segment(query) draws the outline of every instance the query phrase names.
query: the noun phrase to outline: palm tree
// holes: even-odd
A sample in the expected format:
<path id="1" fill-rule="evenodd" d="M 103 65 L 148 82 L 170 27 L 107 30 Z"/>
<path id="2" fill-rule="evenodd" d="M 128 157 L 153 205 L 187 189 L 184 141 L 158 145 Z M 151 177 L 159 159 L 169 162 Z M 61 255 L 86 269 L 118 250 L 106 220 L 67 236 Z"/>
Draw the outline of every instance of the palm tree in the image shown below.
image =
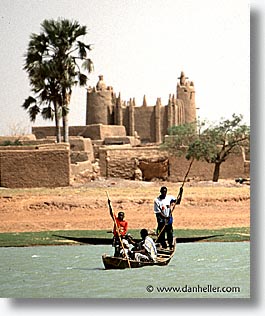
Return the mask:
<path id="1" fill-rule="evenodd" d="M 29 75 L 32 88 L 32 91 L 36 94 L 36 98 L 29 96 L 25 101 L 22 106 L 29 111 L 30 120 L 34 122 L 38 114 L 40 113 L 44 119 L 51 119 L 55 118 L 56 134 L 57 142 L 61 142 L 61 136 L 60 121 L 62 106 L 61 108 L 62 103 L 58 81 L 56 78 L 58 76 L 56 70 L 56 66 L 52 60 L 43 62 L 38 65 L 34 65 L 30 71 Z"/>
<path id="2" fill-rule="evenodd" d="M 24 68 L 28 73 L 32 90 L 36 95 L 36 98 L 29 96 L 22 106 L 28 110 L 31 120 L 34 121 L 40 112 L 44 119 L 55 119 L 57 142 L 61 142 L 60 129 L 60 119 L 63 118 L 63 131 L 64 141 L 68 143 L 68 118 L 69 108 L 72 92 L 72 88 L 78 84 L 82 86 L 86 85 L 88 77 L 81 71 L 79 62 L 83 60 L 82 68 L 89 72 L 93 71 L 93 64 L 87 53 L 91 50 L 91 46 L 79 41 L 79 38 L 87 34 L 86 26 L 82 26 L 76 21 L 70 21 L 66 19 L 58 19 L 57 21 L 53 20 L 44 20 L 41 26 L 43 31 L 39 34 L 32 34 L 27 50 Z"/>

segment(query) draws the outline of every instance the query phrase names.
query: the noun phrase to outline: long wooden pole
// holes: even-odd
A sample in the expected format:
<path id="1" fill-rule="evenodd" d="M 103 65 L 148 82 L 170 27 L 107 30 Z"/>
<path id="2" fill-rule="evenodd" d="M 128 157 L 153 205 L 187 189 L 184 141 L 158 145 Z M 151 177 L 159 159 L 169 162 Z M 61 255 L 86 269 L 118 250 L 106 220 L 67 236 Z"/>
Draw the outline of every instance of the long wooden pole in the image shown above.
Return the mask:
<path id="1" fill-rule="evenodd" d="M 181 186 L 179 191 L 178 196 L 175 203 L 174 203 L 173 207 L 171 211 L 171 215 L 172 214 L 174 210 L 176 205 L 177 205 L 178 198 L 180 198 L 181 190 L 181 188 L 182 190 L 186 181 L 186 179 L 190 171 L 192 165 L 194 161 L 194 158 L 192 158 L 192 159 L 189 166 L 187 171 L 185 175 Z M 164 230 L 166 226 L 166 224 L 165 224 L 159 233 L 159 234 L 155 242 L 157 242 L 157 241 Z"/>
<path id="2" fill-rule="evenodd" d="M 183 187 L 186 181 L 186 179 L 190 171 L 192 165 L 194 161 L 194 156 L 191 161 L 187 171 L 183 180 L 182 186 L 180 187 Z"/>
<path id="3" fill-rule="evenodd" d="M 108 204 L 112 215 L 111 217 L 112 217 L 114 223 L 114 227 L 116 231 L 121 245 L 128 263 L 128 267 L 131 268 L 130 261 L 126 252 L 124 246 L 120 233 L 119 228 L 116 221 L 114 213 L 112 209 L 111 203 L 108 192 L 107 190 L 106 192 L 108 200 Z"/>

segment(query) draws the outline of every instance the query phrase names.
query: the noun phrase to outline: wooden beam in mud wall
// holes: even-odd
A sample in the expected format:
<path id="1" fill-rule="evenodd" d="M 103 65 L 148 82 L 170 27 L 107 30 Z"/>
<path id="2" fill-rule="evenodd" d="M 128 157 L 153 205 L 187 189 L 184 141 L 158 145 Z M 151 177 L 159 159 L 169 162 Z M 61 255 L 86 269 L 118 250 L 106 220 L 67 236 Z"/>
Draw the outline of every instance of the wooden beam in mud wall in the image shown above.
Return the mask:
<path id="1" fill-rule="evenodd" d="M 160 114 L 161 106 L 161 99 L 159 98 L 157 98 L 155 109 L 155 142 L 157 143 L 161 143 L 161 112 Z"/>
<path id="2" fill-rule="evenodd" d="M 130 98 L 129 109 L 129 136 L 134 136 L 135 132 L 135 115 L 134 111 L 135 105 L 135 100 L 131 100 Z"/>

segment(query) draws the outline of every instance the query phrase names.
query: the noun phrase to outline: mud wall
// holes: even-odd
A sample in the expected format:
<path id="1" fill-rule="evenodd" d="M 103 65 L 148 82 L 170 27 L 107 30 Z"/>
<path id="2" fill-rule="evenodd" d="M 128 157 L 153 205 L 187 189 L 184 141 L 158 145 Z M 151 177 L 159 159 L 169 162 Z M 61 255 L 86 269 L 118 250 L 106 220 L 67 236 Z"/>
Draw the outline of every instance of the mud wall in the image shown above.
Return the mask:
<path id="1" fill-rule="evenodd" d="M 145 107 L 141 106 L 143 107 L 135 107 L 135 130 L 137 131 L 138 135 L 141 135 L 141 141 L 144 143 L 151 142 L 155 142 L 155 125 L 154 110 L 154 106 Z M 125 121 L 124 124 L 125 126 Z"/>
<path id="2" fill-rule="evenodd" d="M 124 145 L 125 146 L 120 146 L 102 147 L 99 151 L 100 168 L 102 176 L 113 177 L 118 177 L 128 179 L 134 179 L 136 168 L 137 170 L 137 162 L 144 160 L 152 160 L 154 161 L 163 159 L 167 159 L 167 154 L 162 152 L 156 147 L 131 147 Z"/>
<path id="3" fill-rule="evenodd" d="M 23 147 L 17 150 L 11 149 L 0 150 L 0 186 L 4 187 L 13 188 L 42 187 L 53 187 L 68 186 L 70 183 L 70 160 L 69 149 L 30 149 L 24 150 Z"/>
<path id="4" fill-rule="evenodd" d="M 219 179 L 232 179 L 240 177 L 246 178 L 250 177 L 249 164 L 250 163 L 244 162 L 242 154 L 240 152 L 232 153 L 225 162 L 221 164 L 220 173 Z M 214 169 L 214 164 L 210 164 L 204 161 L 197 161 L 195 160 L 192 165 L 191 169 L 188 176 L 188 179 L 193 180 L 201 180 L 199 181 L 208 180 L 212 180 Z M 188 169 L 191 162 L 183 157 L 177 157 L 169 156 L 170 175 L 169 179 L 172 181 L 182 181 Z"/>
<path id="5" fill-rule="evenodd" d="M 69 136 L 73 137 L 78 136 L 86 138 L 89 138 L 93 140 L 104 140 L 105 137 L 118 136 L 126 136 L 126 131 L 124 126 L 111 125 L 95 124 L 84 126 L 69 126 Z M 56 136 L 56 132 L 55 127 L 51 126 L 47 127 L 48 126 L 41 126 L 39 127 L 32 127 L 32 132 L 36 137 L 36 139 L 44 139 L 54 137 Z"/>
<path id="6" fill-rule="evenodd" d="M 118 177 L 128 179 L 134 179 L 136 168 L 137 170 L 137 162 L 144 161 L 156 162 L 157 161 L 169 160 L 168 167 L 168 175 L 167 179 L 170 181 L 182 181 L 189 167 L 190 162 L 183 156 L 179 157 L 173 156 L 168 156 L 167 152 L 160 150 L 157 146 L 135 147 L 128 148 L 119 146 L 115 147 L 111 147 L 102 147 L 99 151 L 100 167 L 102 176 L 111 177 Z M 250 177 L 250 165 L 248 161 L 244 161 L 244 157 L 241 150 L 231 153 L 226 162 L 221 165 L 220 174 L 220 179 L 233 179 L 239 177 Z M 214 168 L 214 164 L 210 164 L 204 161 L 194 161 L 191 169 L 189 173 L 188 179 L 197 180 L 212 180 Z"/>

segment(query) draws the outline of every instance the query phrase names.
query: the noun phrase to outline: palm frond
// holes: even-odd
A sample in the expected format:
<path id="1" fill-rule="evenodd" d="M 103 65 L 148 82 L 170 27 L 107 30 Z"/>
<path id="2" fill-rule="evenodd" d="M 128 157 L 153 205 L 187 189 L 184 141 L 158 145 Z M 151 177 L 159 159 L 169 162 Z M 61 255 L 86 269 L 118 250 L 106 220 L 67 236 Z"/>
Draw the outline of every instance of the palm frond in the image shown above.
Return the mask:
<path id="1" fill-rule="evenodd" d="M 68 115 L 70 111 L 69 107 L 67 106 L 63 106 L 62 109 L 61 113 L 62 117 L 64 117 Z"/>
<path id="2" fill-rule="evenodd" d="M 48 120 L 48 119 L 53 120 L 54 116 L 54 110 L 50 107 L 52 106 L 48 106 L 48 107 L 43 108 L 41 112 L 41 116 L 42 114 L 43 119 Z"/>
<path id="3" fill-rule="evenodd" d="M 77 41 L 77 44 L 79 56 L 81 59 L 85 59 L 87 57 L 87 53 L 85 44 L 83 42 Z"/>
<path id="4" fill-rule="evenodd" d="M 89 73 L 94 71 L 94 65 L 91 59 L 87 59 L 83 62 L 82 67 L 82 68 L 89 72 Z"/>
<path id="5" fill-rule="evenodd" d="M 26 99 L 25 98 L 24 104 L 23 102 L 22 106 L 24 109 L 28 109 L 32 104 L 36 104 L 37 100 L 36 102 L 36 99 L 30 96 Z"/>
<path id="6" fill-rule="evenodd" d="M 38 114 L 39 114 L 40 110 L 39 106 L 36 104 L 32 106 L 28 109 L 29 117 L 30 115 L 30 119 L 33 123 L 35 121 Z"/>
<path id="7" fill-rule="evenodd" d="M 85 86 L 87 82 L 88 79 L 86 75 L 81 73 L 79 73 L 79 85 L 81 86 Z"/>

